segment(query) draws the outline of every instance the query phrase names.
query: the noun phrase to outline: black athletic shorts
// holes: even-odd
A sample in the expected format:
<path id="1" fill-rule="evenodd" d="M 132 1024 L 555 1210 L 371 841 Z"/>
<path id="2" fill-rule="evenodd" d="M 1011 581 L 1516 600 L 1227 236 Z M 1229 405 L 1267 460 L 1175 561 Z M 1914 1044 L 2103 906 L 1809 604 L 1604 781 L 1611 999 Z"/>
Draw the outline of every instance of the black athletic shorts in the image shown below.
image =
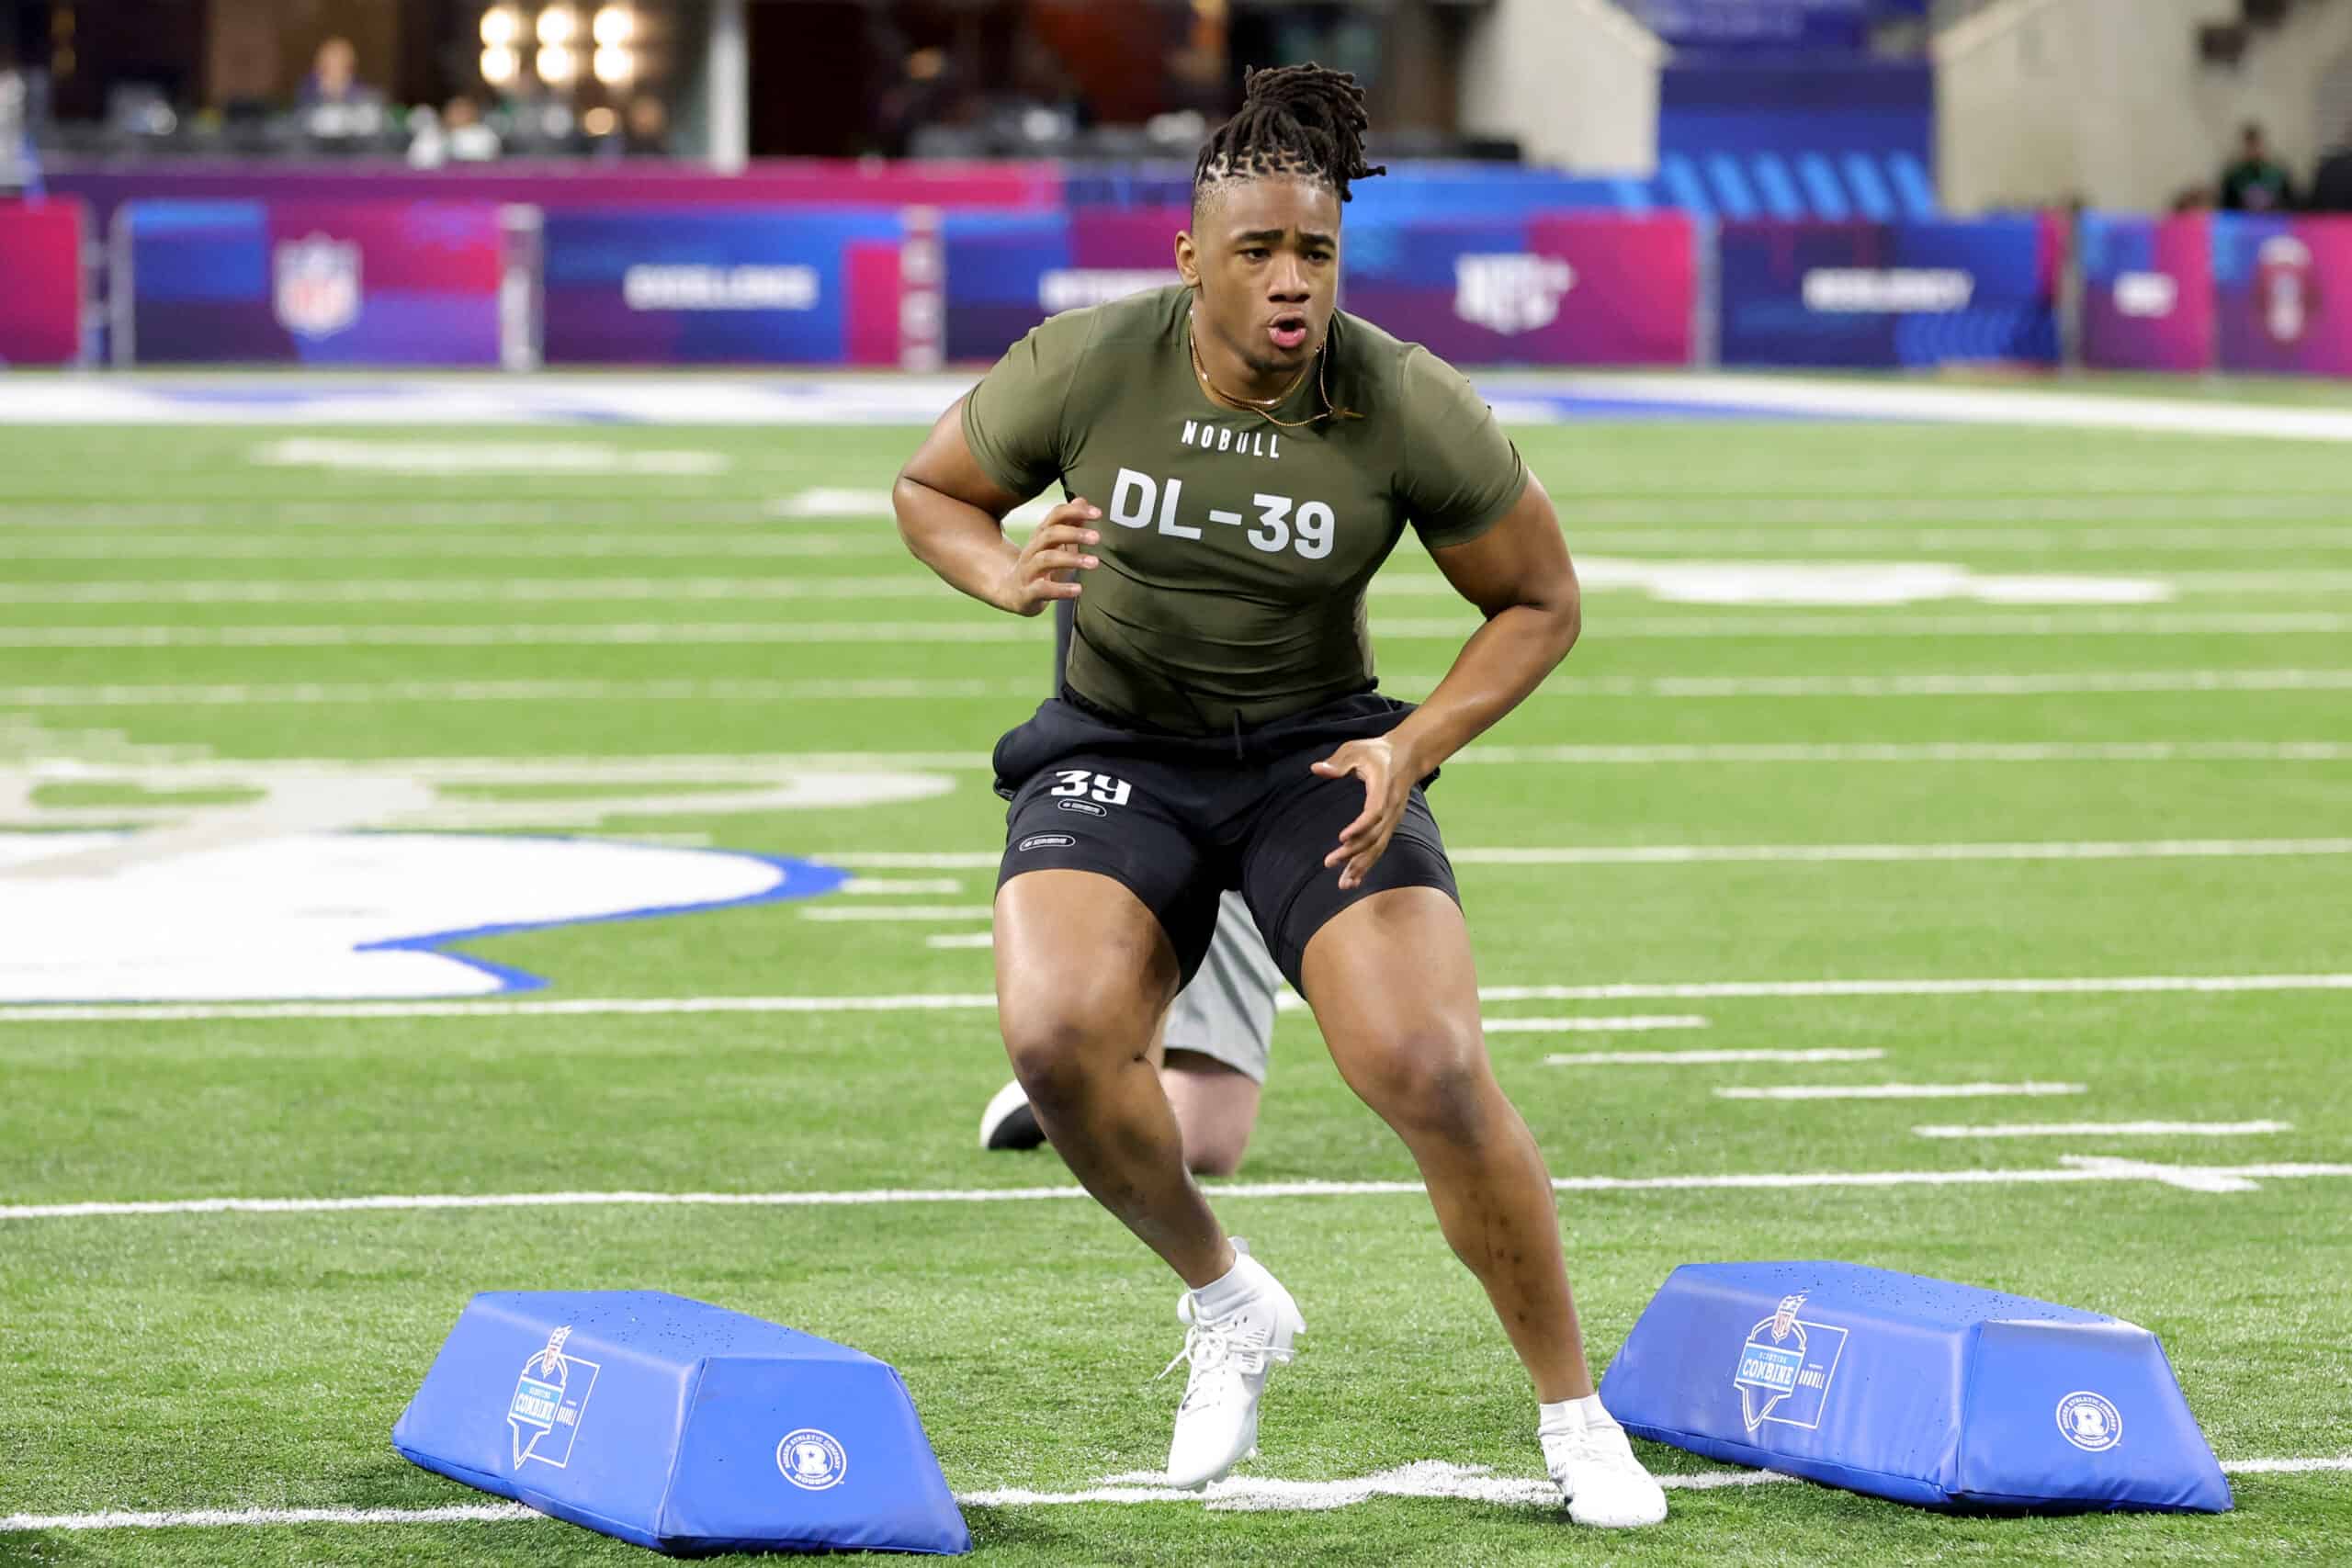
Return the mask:
<path id="1" fill-rule="evenodd" d="M 997 792 L 1011 801 L 998 887 L 1026 870 L 1073 869 L 1100 873 L 1124 885 L 1157 916 L 1190 983 L 1209 947 L 1223 891 L 1238 888 L 1282 972 L 1297 987 L 1305 947 L 1318 930 L 1339 912 L 1375 893 L 1406 886 L 1434 886 L 1460 902 L 1458 886 L 1424 792 L 1437 773 L 1417 782 L 1386 852 L 1357 888 L 1342 892 L 1340 868 L 1322 864 L 1365 804 L 1361 778 L 1324 779 L 1309 770 L 1347 741 L 1386 735 L 1413 706 L 1370 692 L 1344 696 L 1298 715 L 1234 734 L 1199 738 L 1129 728 L 1066 691 L 999 741 L 993 755 Z"/>

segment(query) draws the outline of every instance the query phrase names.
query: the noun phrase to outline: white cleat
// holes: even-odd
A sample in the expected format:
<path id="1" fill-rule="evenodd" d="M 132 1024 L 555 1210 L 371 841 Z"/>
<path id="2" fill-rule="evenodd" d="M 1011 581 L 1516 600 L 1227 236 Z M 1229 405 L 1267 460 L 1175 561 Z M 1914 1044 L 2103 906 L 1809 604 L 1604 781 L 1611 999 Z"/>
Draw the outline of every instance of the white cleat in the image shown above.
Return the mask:
<path id="1" fill-rule="evenodd" d="M 1558 1484 L 1573 1521 L 1586 1527 L 1620 1529 L 1647 1526 L 1664 1522 L 1668 1510 L 1664 1491 L 1634 1454 L 1623 1427 L 1612 1419 L 1600 1425 L 1541 1432 L 1540 1438 L 1551 1478 Z"/>
<path id="2" fill-rule="evenodd" d="M 1305 1331 L 1304 1321 L 1288 1292 L 1262 1266 L 1248 1257 L 1237 1240 L 1238 1267 L 1253 1272 L 1256 1286 L 1242 1304 L 1213 1322 L 1201 1320 L 1192 1292 L 1180 1298 L 1179 1318 L 1189 1325 L 1185 1346 L 1160 1376 L 1189 1361 L 1188 1382 L 1177 1414 L 1167 1469 L 1169 1485 L 1195 1490 L 1221 1478 L 1256 1450 L 1260 1398 L 1273 1364 L 1292 1359 L 1294 1337 Z"/>

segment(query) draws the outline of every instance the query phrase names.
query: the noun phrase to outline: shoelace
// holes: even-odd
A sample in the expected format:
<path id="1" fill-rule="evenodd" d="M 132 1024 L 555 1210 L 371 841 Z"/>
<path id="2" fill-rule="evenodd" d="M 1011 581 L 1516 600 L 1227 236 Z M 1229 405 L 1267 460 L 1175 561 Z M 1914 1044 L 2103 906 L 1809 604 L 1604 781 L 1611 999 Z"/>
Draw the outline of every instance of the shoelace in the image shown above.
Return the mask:
<path id="1" fill-rule="evenodd" d="M 1228 1371 L 1248 1376 L 1264 1372 L 1270 1361 L 1288 1362 L 1295 1351 L 1246 1336 L 1238 1324 L 1238 1314 L 1218 1324 L 1194 1324 L 1189 1328 L 1183 1347 L 1154 1381 L 1161 1381 L 1188 1361 L 1193 1369 L 1180 1411 L 1190 1408 L 1204 1394 L 1216 1371 Z"/>

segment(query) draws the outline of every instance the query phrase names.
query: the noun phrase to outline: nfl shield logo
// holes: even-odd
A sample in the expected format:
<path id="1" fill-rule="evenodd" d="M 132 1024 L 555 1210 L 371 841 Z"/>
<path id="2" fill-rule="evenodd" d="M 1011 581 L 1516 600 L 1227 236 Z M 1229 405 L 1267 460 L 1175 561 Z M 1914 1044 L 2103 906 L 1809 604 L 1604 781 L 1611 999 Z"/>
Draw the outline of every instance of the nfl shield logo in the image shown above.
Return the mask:
<path id="1" fill-rule="evenodd" d="M 340 242 L 315 232 L 301 240 L 280 242 L 274 254 L 275 306 L 277 321 L 298 336 L 312 339 L 329 337 L 350 327 L 358 315 L 362 298 L 360 247 L 356 242 Z"/>

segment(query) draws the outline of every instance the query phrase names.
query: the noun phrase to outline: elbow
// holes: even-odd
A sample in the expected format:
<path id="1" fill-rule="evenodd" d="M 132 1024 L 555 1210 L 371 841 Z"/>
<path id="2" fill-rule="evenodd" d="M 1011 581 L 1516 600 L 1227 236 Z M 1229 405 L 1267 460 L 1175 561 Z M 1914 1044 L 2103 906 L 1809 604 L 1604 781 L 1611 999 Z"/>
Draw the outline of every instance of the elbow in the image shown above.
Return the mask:
<path id="1" fill-rule="evenodd" d="M 899 537 L 910 553 L 922 558 L 919 520 L 922 499 L 928 492 L 926 488 L 902 469 L 894 481 L 891 495 L 895 525 Z"/>
<path id="2" fill-rule="evenodd" d="M 1553 661 L 1555 665 L 1566 659 L 1577 641 L 1581 631 L 1581 589 L 1571 572 L 1557 592 L 1546 596 L 1541 607 L 1552 637 Z"/>

